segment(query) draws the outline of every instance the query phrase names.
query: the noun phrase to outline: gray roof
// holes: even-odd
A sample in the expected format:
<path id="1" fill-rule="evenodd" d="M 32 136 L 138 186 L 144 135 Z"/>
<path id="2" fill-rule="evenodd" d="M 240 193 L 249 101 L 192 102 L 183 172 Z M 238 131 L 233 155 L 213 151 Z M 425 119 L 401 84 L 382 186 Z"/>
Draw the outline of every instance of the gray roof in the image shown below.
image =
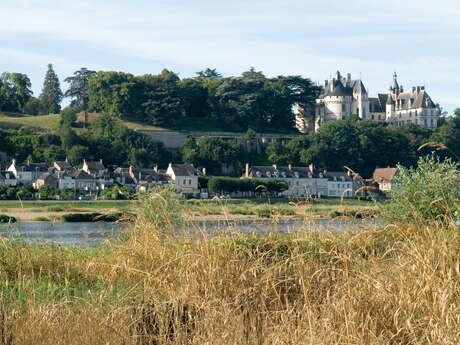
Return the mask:
<path id="1" fill-rule="evenodd" d="M 175 176 L 198 176 L 200 175 L 196 169 L 190 164 L 172 164 L 171 168 L 173 169 Z"/>
<path id="2" fill-rule="evenodd" d="M 347 182 L 349 182 L 353 181 L 353 178 L 346 172 L 326 172 L 326 173 L 325 177 L 328 178 L 329 181 L 332 181 L 337 180 L 338 182 L 343 180 Z"/>
<path id="3" fill-rule="evenodd" d="M 430 97 L 424 89 L 419 92 L 409 92 L 397 94 L 392 93 L 389 97 L 394 104 L 398 100 L 402 101 L 402 105 L 398 107 L 398 109 L 409 110 L 407 109 L 430 108 L 434 108 L 435 106 L 433 102 Z M 411 101 L 413 105 L 409 106 L 410 102 Z M 387 103 L 389 105 L 389 99 Z"/>
<path id="4" fill-rule="evenodd" d="M 33 171 L 46 172 L 48 171 L 48 167 L 46 163 L 32 163 L 26 162 L 28 163 L 21 164 L 17 164 L 16 166 L 19 172 L 20 171 L 24 171 L 22 172 L 30 171 L 35 172 Z"/>
<path id="5" fill-rule="evenodd" d="M 100 161 L 86 161 L 86 163 L 88 167 L 89 170 L 105 170 L 105 168 L 102 162 Z"/>
<path id="6" fill-rule="evenodd" d="M 56 161 L 55 163 L 60 169 L 65 170 L 69 170 L 73 169 L 72 165 L 66 161 Z"/>
<path id="7" fill-rule="evenodd" d="M 92 176 L 84 171 L 85 170 L 78 170 L 74 173 L 75 179 L 82 180 L 94 180 L 93 176 Z"/>

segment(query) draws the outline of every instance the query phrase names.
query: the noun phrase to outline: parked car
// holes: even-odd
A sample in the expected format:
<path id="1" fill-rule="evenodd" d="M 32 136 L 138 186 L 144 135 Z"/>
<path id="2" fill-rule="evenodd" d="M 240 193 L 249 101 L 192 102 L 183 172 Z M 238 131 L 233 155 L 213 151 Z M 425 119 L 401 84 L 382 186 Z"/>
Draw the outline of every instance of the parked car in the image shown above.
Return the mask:
<path id="1" fill-rule="evenodd" d="M 80 196 L 79 195 L 78 200 L 85 200 L 86 201 L 91 200 L 91 197 L 87 196 Z"/>

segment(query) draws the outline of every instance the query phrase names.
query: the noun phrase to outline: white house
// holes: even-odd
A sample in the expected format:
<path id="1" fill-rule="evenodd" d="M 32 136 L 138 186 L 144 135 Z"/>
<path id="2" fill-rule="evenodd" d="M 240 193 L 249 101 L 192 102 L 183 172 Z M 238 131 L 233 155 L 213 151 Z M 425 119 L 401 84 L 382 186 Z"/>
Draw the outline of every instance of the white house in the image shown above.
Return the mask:
<path id="1" fill-rule="evenodd" d="M 44 173 L 48 172 L 48 167 L 46 163 L 32 163 L 28 161 L 24 164 L 18 164 L 14 158 L 11 164 L 7 170 L 8 171 L 13 173 L 18 183 L 24 183 L 31 184 L 35 182 L 39 176 Z"/>
<path id="2" fill-rule="evenodd" d="M 198 178 L 203 175 L 190 164 L 174 164 L 170 163 L 166 171 L 166 175 L 168 175 L 175 184 L 175 189 L 176 193 L 182 196 L 198 196 L 199 192 L 198 183 Z"/>
<path id="3" fill-rule="evenodd" d="M 357 190 L 358 186 L 353 179 L 348 173 L 344 172 L 324 172 L 327 179 L 328 189 L 328 197 L 343 197 L 350 198 L 355 196 L 354 193 Z"/>

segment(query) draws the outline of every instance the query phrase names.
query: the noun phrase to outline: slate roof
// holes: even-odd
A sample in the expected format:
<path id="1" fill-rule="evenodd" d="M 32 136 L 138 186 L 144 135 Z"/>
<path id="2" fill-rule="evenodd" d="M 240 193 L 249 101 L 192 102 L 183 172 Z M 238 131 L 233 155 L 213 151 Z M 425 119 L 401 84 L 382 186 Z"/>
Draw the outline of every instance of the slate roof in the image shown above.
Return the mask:
<path id="1" fill-rule="evenodd" d="M 373 180 L 378 183 L 389 183 L 393 181 L 398 172 L 398 168 L 376 168 L 373 174 Z"/>
<path id="2" fill-rule="evenodd" d="M 370 110 L 371 113 L 384 113 L 386 110 L 386 103 L 388 96 L 389 95 L 379 94 L 377 98 L 369 98 L 369 102 Z"/>
<path id="3" fill-rule="evenodd" d="M 46 181 L 47 179 L 51 179 L 56 180 L 58 179 L 52 174 L 48 172 L 41 174 L 38 178 L 37 180 L 41 180 Z"/>
<path id="4" fill-rule="evenodd" d="M 173 169 L 175 176 L 199 176 L 199 174 L 197 170 L 190 164 L 172 164 L 171 167 Z"/>
<path id="5" fill-rule="evenodd" d="M 427 108 L 434 108 L 435 106 L 433 102 L 430 97 L 425 90 L 421 90 L 418 94 L 411 92 L 401 93 L 397 95 L 395 94 L 391 94 L 391 100 L 394 104 L 398 100 L 402 101 L 401 105 L 396 108 L 399 109 L 406 110 L 410 109 Z M 411 100 L 413 105 L 409 106 L 409 105 Z M 391 104 L 390 102 L 386 104 Z"/>
<path id="6" fill-rule="evenodd" d="M 346 172 L 326 172 L 326 173 L 325 177 L 330 181 L 334 181 L 341 182 L 339 181 L 349 182 L 353 181 L 353 178 Z"/>
<path id="7" fill-rule="evenodd" d="M 297 167 L 277 166 L 278 167 L 270 166 L 251 166 L 249 173 L 250 177 L 257 178 L 318 178 L 319 176 L 317 172 L 315 172 L 312 174 L 309 172 L 308 167 Z"/>
<path id="8" fill-rule="evenodd" d="M 94 180 L 93 176 L 92 176 L 84 171 L 85 170 L 78 170 L 74 173 L 75 179 L 82 180 Z"/>
<path id="9" fill-rule="evenodd" d="M 42 172 L 46 172 L 48 171 L 48 167 L 46 163 L 27 163 L 23 164 L 20 164 L 16 165 L 17 170 L 19 171 L 26 172 L 30 171 L 33 172 L 37 171 Z"/>
<path id="10" fill-rule="evenodd" d="M 70 170 L 74 169 L 71 164 L 66 161 L 56 161 L 55 164 L 56 165 L 62 170 Z"/>
<path id="11" fill-rule="evenodd" d="M 86 165 L 87 165 L 89 170 L 105 170 L 105 168 L 102 162 L 98 161 L 86 161 Z"/>

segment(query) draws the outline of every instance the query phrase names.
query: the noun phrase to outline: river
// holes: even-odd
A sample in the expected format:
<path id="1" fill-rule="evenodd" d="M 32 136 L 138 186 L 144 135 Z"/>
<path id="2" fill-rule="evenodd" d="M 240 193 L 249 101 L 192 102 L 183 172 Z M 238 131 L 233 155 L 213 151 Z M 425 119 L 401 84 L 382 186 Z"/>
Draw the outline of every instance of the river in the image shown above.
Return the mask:
<path id="1" fill-rule="evenodd" d="M 18 222 L 11 224 L 0 224 L 0 235 L 7 238 L 42 243 L 52 243 L 77 247 L 86 246 L 95 246 L 106 240 L 110 241 L 116 239 L 124 230 L 129 229 L 130 224 L 124 224 L 100 222 L 91 223 L 83 222 L 79 223 L 63 222 L 56 223 L 46 222 Z M 230 222 L 226 221 L 200 221 L 177 227 L 174 232 L 201 233 L 208 235 L 215 235 L 219 233 L 264 232 L 272 231 L 287 232 L 295 232 L 302 228 L 312 231 L 329 231 L 338 232 L 346 230 L 358 230 L 377 226 L 375 222 L 356 220 L 340 220 L 314 219 L 307 222 L 297 219 L 279 221 L 275 222 L 268 220 L 243 220 Z"/>

